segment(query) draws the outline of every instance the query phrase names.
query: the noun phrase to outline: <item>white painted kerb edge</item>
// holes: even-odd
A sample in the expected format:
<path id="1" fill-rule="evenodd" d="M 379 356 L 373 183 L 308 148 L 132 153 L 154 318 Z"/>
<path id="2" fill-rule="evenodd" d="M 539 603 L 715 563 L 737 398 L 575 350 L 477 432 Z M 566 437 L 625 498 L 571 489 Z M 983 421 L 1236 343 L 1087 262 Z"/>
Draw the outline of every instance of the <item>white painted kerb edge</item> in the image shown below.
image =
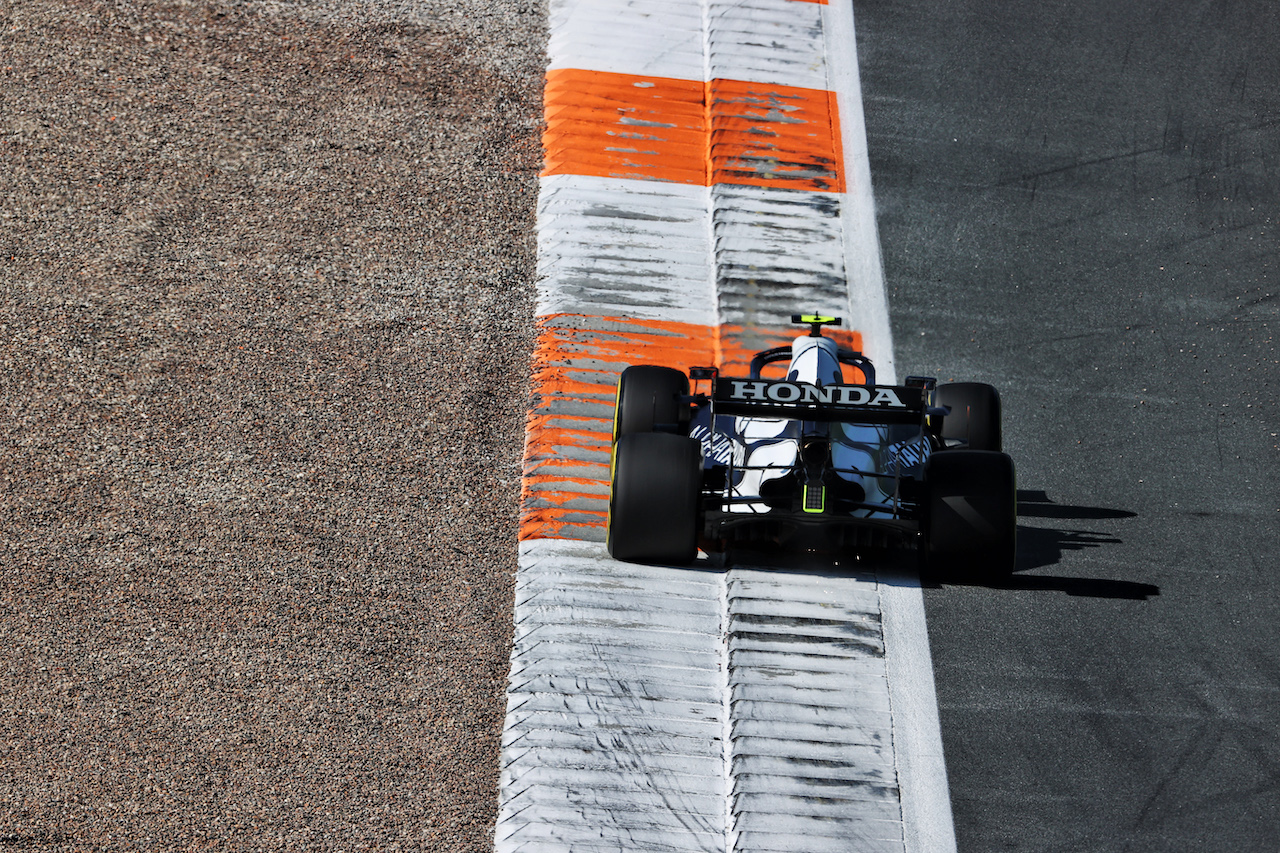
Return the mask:
<path id="1" fill-rule="evenodd" d="M 953 853 L 955 844 L 921 590 L 915 578 L 818 570 L 637 566 L 611 561 L 599 542 L 541 539 L 521 543 L 495 849 L 501 853 L 870 851 L 874 853 Z M 839 0 L 823 5 L 785 0 L 629 0 L 551 0 L 551 67 L 697 78 L 724 77 L 832 90 L 839 106 L 846 192 L 824 194 L 727 185 L 704 187 L 565 175 L 542 179 L 539 213 L 539 313 L 765 327 L 792 311 L 839 313 L 858 331 L 883 383 L 897 379 L 871 187 L 851 2 Z M 574 412 L 553 404 L 541 414 L 567 417 Z"/>

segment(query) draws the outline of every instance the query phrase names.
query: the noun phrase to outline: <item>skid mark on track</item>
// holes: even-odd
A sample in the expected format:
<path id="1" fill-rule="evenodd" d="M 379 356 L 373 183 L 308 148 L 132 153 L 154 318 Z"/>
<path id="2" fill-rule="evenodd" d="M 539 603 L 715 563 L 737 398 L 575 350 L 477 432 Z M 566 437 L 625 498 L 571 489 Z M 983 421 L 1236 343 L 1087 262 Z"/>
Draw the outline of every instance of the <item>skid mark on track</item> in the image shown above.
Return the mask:
<path id="1" fill-rule="evenodd" d="M 733 569 L 729 574 L 729 679 L 733 712 L 731 745 L 733 825 L 737 851 L 794 850 L 797 839 L 804 839 L 804 849 L 902 850 L 902 831 L 878 601 L 872 576 L 801 577 L 764 570 Z"/>
<path id="2" fill-rule="evenodd" d="M 606 560 L 598 544 L 542 539 L 521 543 L 521 572 L 517 582 L 518 614 L 502 765 L 503 798 L 498 822 L 497 847 L 504 850 L 628 849 L 723 851 L 723 703 L 720 683 L 721 577 L 715 572 L 632 565 Z"/>

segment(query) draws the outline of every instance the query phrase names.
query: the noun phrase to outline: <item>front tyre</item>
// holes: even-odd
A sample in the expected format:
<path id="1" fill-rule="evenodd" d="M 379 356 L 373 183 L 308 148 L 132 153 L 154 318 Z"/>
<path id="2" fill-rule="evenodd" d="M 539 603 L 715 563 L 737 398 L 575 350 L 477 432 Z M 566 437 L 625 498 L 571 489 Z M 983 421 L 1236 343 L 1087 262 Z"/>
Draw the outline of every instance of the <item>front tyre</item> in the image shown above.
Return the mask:
<path id="1" fill-rule="evenodd" d="M 702 468 L 701 445 L 697 440 L 667 433 L 634 433 L 620 437 L 614 448 L 607 546 L 614 559 L 632 562 L 686 564 L 696 559 Z"/>
<path id="2" fill-rule="evenodd" d="M 962 577 L 992 580 L 1006 578 L 1016 567 L 1016 474 L 1013 461 L 1007 454 L 990 451 L 954 450 L 931 455 L 925 467 L 926 503 L 924 517 L 925 567 L 929 574 L 940 579 Z"/>

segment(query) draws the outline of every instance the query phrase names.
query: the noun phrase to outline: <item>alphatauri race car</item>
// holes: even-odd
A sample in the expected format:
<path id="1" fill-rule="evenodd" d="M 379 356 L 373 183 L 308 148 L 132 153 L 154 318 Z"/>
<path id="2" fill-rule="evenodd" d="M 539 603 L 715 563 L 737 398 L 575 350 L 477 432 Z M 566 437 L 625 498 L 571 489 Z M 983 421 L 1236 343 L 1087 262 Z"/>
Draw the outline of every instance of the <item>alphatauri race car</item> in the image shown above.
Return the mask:
<path id="1" fill-rule="evenodd" d="M 756 353 L 745 377 L 721 376 L 716 368 L 692 368 L 688 374 L 667 366 L 631 365 L 620 375 L 614 429 L 607 547 L 614 558 L 634 562 L 688 564 L 699 550 L 720 554 L 734 547 L 782 547 L 851 556 L 911 549 L 930 573 L 970 572 L 1007 573 L 1014 568 L 1016 517 L 1015 467 L 1002 448 L 1000 398 L 994 386 L 978 383 L 938 384 L 934 378 L 909 376 L 903 385 L 877 385 L 872 361 L 823 335 L 823 327 L 842 323 L 836 316 L 792 315 L 792 322 L 810 326 L 793 344 Z M 764 378 L 763 369 L 786 361 L 785 378 Z"/>

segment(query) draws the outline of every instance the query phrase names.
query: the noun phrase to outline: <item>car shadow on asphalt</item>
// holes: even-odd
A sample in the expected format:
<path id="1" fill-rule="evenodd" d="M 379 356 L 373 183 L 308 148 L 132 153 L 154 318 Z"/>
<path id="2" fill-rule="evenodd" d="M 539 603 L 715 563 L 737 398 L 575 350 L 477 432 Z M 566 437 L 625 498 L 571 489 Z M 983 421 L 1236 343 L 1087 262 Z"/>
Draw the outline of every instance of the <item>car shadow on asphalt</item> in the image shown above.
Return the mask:
<path id="1" fill-rule="evenodd" d="M 1026 574 L 1029 571 L 1059 564 L 1066 553 L 1123 544 L 1123 540 L 1112 533 L 1083 529 L 1088 524 L 1075 523 L 1068 525 L 1034 526 L 1030 524 L 1018 524 L 1016 564 L 1013 573 L 996 577 L 986 574 L 917 574 L 914 563 L 905 556 L 879 568 L 879 582 L 910 585 L 918 579 L 920 586 L 927 589 L 939 589 L 945 587 L 980 587 L 1002 590 L 1061 592 L 1073 596 L 1115 599 L 1146 600 L 1160 595 L 1160 587 L 1150 584 L 1112 579 Z M 1075 522 L 1106 521 L 1136 518 L 1138 513 L 1121 509 L 1055 503 L 1044 491 L 1018 490 L 1018 519 Z"/>
<path id="2" fill-rule="evenodd" d="M 1109 533 L 1078 529 L 1082 525 L 1042 527 L 1019 523 L 1016 566 L 1012 574 L 996 578 L 974 575 L 920 576 L 915 552 L 846 558 L 819 552 L 794 552 L 781 549 L 739 550 L 699 561 L 699 568 L 711 571 L 723 571 L 726 565 L 784 574 L 799 574 L 815 576 L 859 576 L 882 583 L 937 589 L 946 586 L 986 587 L 996 589 L 1061 592 L 1073 596 L 1117 599 L 1146 600 L 1161 594 L 1158 586 L 1130 581 L 1028 574 L 1024 572 L 1061 563 L 1065 553 L 1122 544 L 1122 539 Z M 1137 513 L 1128 510 L 1055 503 L 1044 491 L 1018 490 L 1018 518 L 1081 522 L 1137 518 Z"/>
<path id="3" fill-rule="evenodd" d="M 1087 525 L 1037 526 L 1019 523 L 1016 567 L 1012 575 L 994 580 L 986 579 L 972 584 L 1001 589 L 1062 592 L 1074 596 L 1118 599 L 1145 600 L 1160 595 L 1160 587 L 1150 584 L 1118 580 L 1026 574 L 1030 570 L 1057 565 L 1066 553 L 1122 544 L 1123 540 L 1111 533 L 1078 528 Z M 1018 519 L 1038 519 L 1077 522 L 1132 519 L 1138 513 L 1121 509 L 1056 503 L 1044 491 L 1018 490 Z"/>

